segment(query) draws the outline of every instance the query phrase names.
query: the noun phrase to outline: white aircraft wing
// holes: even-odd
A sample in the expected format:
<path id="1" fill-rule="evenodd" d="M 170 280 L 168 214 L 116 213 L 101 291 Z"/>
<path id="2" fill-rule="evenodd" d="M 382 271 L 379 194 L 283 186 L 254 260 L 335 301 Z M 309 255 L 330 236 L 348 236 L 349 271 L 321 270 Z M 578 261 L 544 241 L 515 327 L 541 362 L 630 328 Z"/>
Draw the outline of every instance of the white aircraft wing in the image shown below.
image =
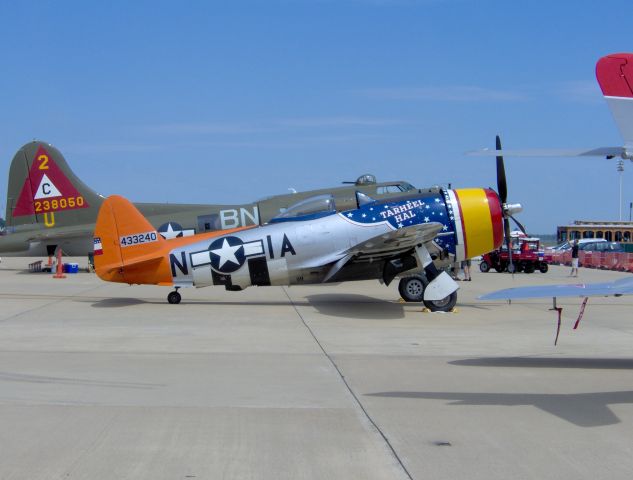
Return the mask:
<path id="1" fill-rule="evenodd" d="M 441 231 L 443 227 L 442 223 L 433 222 L 415 225 L 402 228 L 382 234 L 360 243 L 348 249 L 345 253 L 355 257 L 374 257 L 391 256 L 403 252 L 420 244 L 426 243 L 434 239 Z"/>
<path id="2" fill-rule="evenodd" d="M 72 228 L 66 229 L 62 227 L 61 231 L 53 232 L 49 233 L 45 230 L 33 232 L 32 235 L 29 239 L 29 241 L 43 241 L 53 239 L 58 239 L 62 240 L 66 239 L 83 238 L 88 237 L 89 241 L 93 235 L 94 231 L 95 230 L 87 228 L 71 229 Z"/>
<path id="3" fill-rule="evenodd" d="M 633 278 L 625 278 L 611 282 L 576 284 L 564 284 L 520 287 L 505 289 L 492 292 L 478 297 L 478 299 L 483 300 L 522 299 L 552 297 L 552 298 L 567 297 L 612 296 L 630 295 L 633 294 Z"/>
<path id="4" fill-rule="evenodd" d="M 327 282 L 346 265 L 350 261 L 386 258 L 392 257 L 411 249 L 418 245 L 426 243 L 434 239 L 443 228 L 441 223 L 433 222 L 415 225 L 402 228 L 382 234 L 357 244 L 342 253 L 337 254 L 337 257 L 326 261 L 321 260 L 321 265 L 335 261 L 322 282 Z"/>
<path id="5" fill-rule="evenodd" d="M 516 150 L 497 150 L 485 148 L 480 150 L 468 151 L 465 155 L 472 156 L 488 156 L 543 157 L 581 157 L 585 156 L 596 157 L 617 157 L 628 158 L 628 153 L 624 147 L 598 147 L 600 148 L 586 149 L 579 148 L 575 149 L 538 149 Z"/>

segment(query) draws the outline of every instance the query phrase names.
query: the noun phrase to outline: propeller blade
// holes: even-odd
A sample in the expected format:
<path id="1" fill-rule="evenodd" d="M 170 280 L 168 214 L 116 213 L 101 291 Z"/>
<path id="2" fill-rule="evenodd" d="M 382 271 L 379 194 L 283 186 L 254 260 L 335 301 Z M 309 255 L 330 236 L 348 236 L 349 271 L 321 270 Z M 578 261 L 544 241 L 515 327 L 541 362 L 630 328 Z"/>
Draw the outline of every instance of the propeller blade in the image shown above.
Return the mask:
<path id="1" fill-rule="evenodd" d="M 500 199 L 502 204 L 505 204 L 507 201 L 507 185 L 504 164 L 503 155 L 496 155 L 497 179 L 497 187 Z M 496 150 L 501 150 L 501 142 L 498 134 L 496 137 Z"/>
<path id="2" fill-rule="evenodd" d="M 514 221 L 517 226 L 521 231 L 523 233 L 527 236 L 529 236 L 525 228 L 514 216 L 510 215 L 508 216 Z"/>

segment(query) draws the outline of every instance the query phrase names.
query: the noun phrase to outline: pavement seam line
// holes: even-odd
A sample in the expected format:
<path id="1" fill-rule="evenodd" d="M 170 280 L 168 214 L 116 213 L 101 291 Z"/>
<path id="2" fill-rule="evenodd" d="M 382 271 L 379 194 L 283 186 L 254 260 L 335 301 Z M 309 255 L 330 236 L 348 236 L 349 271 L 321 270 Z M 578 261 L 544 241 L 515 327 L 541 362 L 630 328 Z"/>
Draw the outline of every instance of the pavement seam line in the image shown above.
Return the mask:
<path id="1" fill-rule="evenodd" d="M 0 324 L 5 322 L 16 318 L 25 314 L 33 312 L 44 308 L 50 306 L 78 297 L 82 294 L 102 287 L 104 285 L 97 285 L 81 291 L 69 296 L 57 299 L 44 304 L 25 311 L 21 311 L 10 316 L 5 318 L 0 318 Z"/>
<path id="2" fill-rule="evenodd" d="M 414 479 L 404 464 L 402 460 L 389 440 L 386 435 L 369 414 L 358 397 L 350 386 L 342 372 L 334 360 L 325 349 L 299 310 L 290 296 L 286 288 L 282 287 L 284 292 L 301 321 L 309 333 L 324 355 L 335 369 L 346 388 L 361 410 L 366 418 L 379 434 L 408 478 L 412 480 Z"/>

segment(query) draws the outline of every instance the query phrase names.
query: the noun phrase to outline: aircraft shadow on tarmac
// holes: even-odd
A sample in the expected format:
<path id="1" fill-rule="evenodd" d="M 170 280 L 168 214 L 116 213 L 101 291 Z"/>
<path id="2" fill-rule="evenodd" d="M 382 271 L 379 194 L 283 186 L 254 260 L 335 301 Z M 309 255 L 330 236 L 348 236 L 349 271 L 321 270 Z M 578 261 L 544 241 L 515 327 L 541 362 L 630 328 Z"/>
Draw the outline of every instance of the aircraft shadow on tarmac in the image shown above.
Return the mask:
<path id="1" fill-rule="evenodd" d="M 633 359 L 625 358 L 558 358 L 536 357 L 483 357 L 477 358 L 458 360 L 447 362 L 452 365 L 463 366 L 488 367 L 505 367 L 528 368 L 561 368 L 584 369 L 626 370 L 633 369 Z"/>
<path id="2" fill-rule="evenodd" d="M 306 296 L 306 301 L 237 301 L 233 302 L 221 301 L 204 301 L 192 300 L 180 305 L 229 306 L 243 307 L 258 306 L 264 307 L 271 306 L 306 307 L 311 306 L 324 315 L 348 318 L 369 319 L 396 319 L 404 317 L 404 308 L 402 304 L 361 295 L 349 294 L 319 294 Z M 90 302 L 94 308 L 122 308 L 140 305 L 164 304 L 169 308 L 180 308 L 168 305 L 162 300 L 131 298 L 111 298 L 95 299 L 80 299 L 79 301 Z"/>
<path id="3" fill-rule="evenodd" d="M 366 396 L 411 399 L 433 399 L 450 401 L 449 405 L 476 406 L 533 406 L 573 424 L 580 427 L 595 427 L 612 425 L 622 422 L 611 410 L 608 405 L 617 404 L 633 404 L 633 391 L 622 391 L 568 394 L 538 394 L 516 393 L 482 393 L 460 392 L 428 392 L 395 391 L 371 393 Z"/>
<path id="4" fill-rule="evenodd" d="M 404 309 L 403 304 L 374 298 L 362 295 L 352 294 L 318 294 L 305 296 L 309 304 L 316 309 L 323 315 L 348 318 L 367 319 L 398 319 L 404 317 Z M 409 305 L 417 306 L 421 309 L 423 304 L 411 304 Z"/>
<path id="5" fill-rule="evenodd" d="M 92 304 L 93 308 L 121 308 L 139 305 L 163 305 L 169 308 L 177 309 L 186 306 L 234 306 L 238 307 L 251 306 L 260 306 L 264 307 L 269 306 L 290 306 L 294 305 L 303 306 L 309 306 L 309 302 L 272 301 L 240 301 L 231 302 L 223 301 L 207 301 L 193 300 L 183 301 L 183 303 L 177 306 L 170 306 L 166 301 L 158 299 L 122 298 L 104 298 L 102 299 L 89 299 L 81 300 Z"/>

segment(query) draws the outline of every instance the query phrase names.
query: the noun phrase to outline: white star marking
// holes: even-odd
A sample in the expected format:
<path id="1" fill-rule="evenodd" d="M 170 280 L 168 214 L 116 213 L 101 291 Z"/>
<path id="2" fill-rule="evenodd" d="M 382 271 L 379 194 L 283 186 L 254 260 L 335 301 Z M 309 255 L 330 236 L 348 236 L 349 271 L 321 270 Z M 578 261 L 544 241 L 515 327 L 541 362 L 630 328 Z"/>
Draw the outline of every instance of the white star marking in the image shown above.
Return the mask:
<path id="1" fill-rule="evenodd" d="M 349 218 L 353 217 L 353 214 L 352 213 L 348 213 L 347 215 Z"/>
<path id="2" fill-rule="evenodd" d="M 362 218 L 366 218 L 367 215 L 364 213 L 362 214 Z"/>
<path id="3" fill-rule="evenodd" d="M 430 209 L 430 206 L 428 205 L 425 206 L 426 209 Z"/>
<path id="4" fill-rule="evenodd" d="M 404 225 L 402 223 L 398 223 L 398 228 L 403 228 Z"/>
<path id="5" fill-rule="evenodd" d="M 445 224 L 442 229 L 443 231 L 447 231 L 448 229 L 448 228 Z"/>
<path id="6" fill-rule="evenodd" d="M 440 200 L 439 198 L 435 198 L 434 200 L 437 204 L 438 202 L 439 204 Z"/>
<path id="7" fill-rule="evenodd" d="M 229 261 L 237 265 L 240 265 L 235 255 L 235 252 L 240 249 L 243 245 L 230 246 L 226 238 L 224 240 L 221 248 L 214 250 L 210 252 L 220 257 L 218 268 L 222 268 L 224 264 Z"/>
<path id="8" fill-rule="evenodd" d="M 179 236 L 182 236 L 183 232 L 180 230 L 178 231 L 174 230 L 171 223 L 168 223 L 168 226 L 166 231 L 162 232 L 160 232 L 163 237 L 163 238 L 168 239 L 175 238 Z"/>
<path id="9" fill-rule="evenodd" d="M 376 218 L 374 217 L 372 217 L 372 221 L 376 221 Z"/>
<path id="10" fill-rule="evenodd" d="M 429 217 L 424 217 L 424 222 L 429 222 L 430 221 Z"/>

